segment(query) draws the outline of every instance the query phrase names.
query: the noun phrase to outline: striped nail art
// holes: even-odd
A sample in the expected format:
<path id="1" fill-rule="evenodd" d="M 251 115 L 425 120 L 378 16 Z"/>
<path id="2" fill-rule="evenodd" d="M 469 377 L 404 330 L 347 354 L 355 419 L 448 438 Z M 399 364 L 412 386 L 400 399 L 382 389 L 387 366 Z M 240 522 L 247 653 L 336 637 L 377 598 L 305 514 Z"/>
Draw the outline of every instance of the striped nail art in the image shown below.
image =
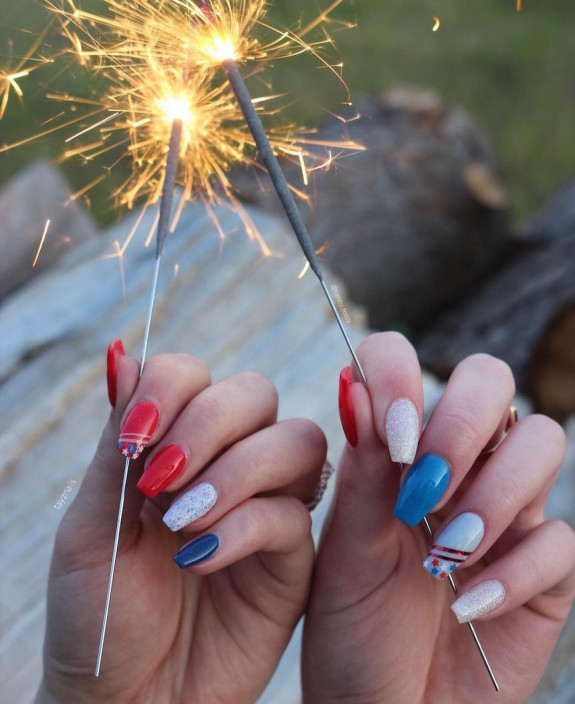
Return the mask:
<path id="1" fill-rule="evenodd" d="M 436 541 L 432 546 L 423 564 L 424 568 L 434 577 L 439 580 L 444 580 L 462 564 L 466 561 L 482 540 L 484 533 L 484 522 L 476 513 L 463 513 L 451 521 L 437 537 Z"/>
<path id="2" fill-rule="evenodd" d="M 127 458 L 132 459 L 138 458 L 148 444 L 158 424 L 159 418 L 159 411 L 153 403 L 149 402 L 140 402 L 132 408 L 122 427 L 118 443 L 118 451 Z"/>

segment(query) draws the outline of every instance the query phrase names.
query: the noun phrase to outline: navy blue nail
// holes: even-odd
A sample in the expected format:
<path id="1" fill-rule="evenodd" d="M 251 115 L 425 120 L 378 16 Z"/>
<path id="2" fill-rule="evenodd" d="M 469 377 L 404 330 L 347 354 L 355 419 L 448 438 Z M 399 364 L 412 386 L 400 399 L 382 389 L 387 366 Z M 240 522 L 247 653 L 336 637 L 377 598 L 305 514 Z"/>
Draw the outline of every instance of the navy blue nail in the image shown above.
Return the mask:
<path id="1" fill-rule="evenodd" d="M 448 464 L 440 455 L 428 454 L 420 458 L 410 469 L 401 487 L 394 511 L 394 516 L 409 525 L 415 526 L 433 509 L 445 492 L 449 484 L 450 478 L 450 469 Z"/>
<path id="2" fill-rule="evenodd" d="M 208 559 L 218 550 L 219 542 L 217 535 L 213 534 L 207 534 L 196 539 L 182 548 L 173 558 L 179 567 L 183 569 L 200 563 Z"/>

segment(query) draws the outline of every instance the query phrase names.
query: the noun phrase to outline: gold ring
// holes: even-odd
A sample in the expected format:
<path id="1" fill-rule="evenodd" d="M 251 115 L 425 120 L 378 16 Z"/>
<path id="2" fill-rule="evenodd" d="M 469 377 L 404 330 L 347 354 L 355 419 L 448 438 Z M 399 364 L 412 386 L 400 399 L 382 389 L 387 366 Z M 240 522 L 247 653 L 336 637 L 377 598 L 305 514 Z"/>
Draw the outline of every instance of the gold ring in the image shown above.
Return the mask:
<path id="1" fill-rule="evenodd" d="M 518 421 L 518 411 L 516 407 L 510 406 L 507 419 L 505 424 L 491 439 L 480 454 L 480 456 L 483 456 L 491 454 L 496 451 L 511 429 Z"/>

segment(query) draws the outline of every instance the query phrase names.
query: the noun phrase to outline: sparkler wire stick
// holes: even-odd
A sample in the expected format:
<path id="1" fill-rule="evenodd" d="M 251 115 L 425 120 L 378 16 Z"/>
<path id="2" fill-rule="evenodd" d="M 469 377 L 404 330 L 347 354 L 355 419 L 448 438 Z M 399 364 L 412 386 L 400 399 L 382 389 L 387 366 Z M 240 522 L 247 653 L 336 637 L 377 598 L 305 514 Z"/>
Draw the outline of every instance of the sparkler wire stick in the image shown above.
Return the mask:
<path id="1" fill-rule="evenodd" d="M 164 246 L 168 233 L 178 166 L 183 124 L 181 120 L 173 120 L 167 156 L 162 194 L 160 202 L 160 211 L 156 239 L 156 256 L 154 273 L 142 345 L 142 350 L 139 374 L 141 378 L 145 366 L 153 312 L 156 298 L 161 258 Z M 105 638 L 119 542 L 127 482 L 130 465 L 130 459 L 126 458 L 113 546 L 107 590 L 95 670 L 95 677 L 99 676 Z"/>
<path id="2" fill-rule="evenodd" d="M 366 375 L 344 326 L 336 306 L 330 293 L 321 270 L 312 242 L 300 212 L 290 190 L 285 176 L 274 153 L 260 118 L 236 63 L 233 59 L 226 59 L 221 63 L 242 111 L 259 152 L 288 219 L 313 272 L 317 276 L 355 363 L 366 385 L 367 381 Z M 486 669 L 496 691 L 501 691 L 498 683 L 472 623 L 468 622 L 468 626 Z M 424 525 L 429 537 L 433 539 L 433 533 L 426 516 L 423 518 Z M 457 588 L 451 574 L 449 580 L 453 593 L 457 595 Z M 400 469 L 404 468 L 400 463 Z"/>

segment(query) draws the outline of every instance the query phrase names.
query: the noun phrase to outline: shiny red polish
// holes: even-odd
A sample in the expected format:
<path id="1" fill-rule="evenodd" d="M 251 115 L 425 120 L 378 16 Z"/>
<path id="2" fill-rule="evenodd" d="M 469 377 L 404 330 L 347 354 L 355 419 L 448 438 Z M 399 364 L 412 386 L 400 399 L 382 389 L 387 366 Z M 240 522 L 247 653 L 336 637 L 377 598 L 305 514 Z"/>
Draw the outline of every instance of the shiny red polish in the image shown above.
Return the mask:
<path id="1" fill-rule="evenodd" d="M 177 445 L 169 445 L 161 450 L 152 460 L 146 468 L 137 485 L 142 493 L 151 498 L 156 496 L 160 493 L 181 474 L 186 464 L 187 459 L 185 454 L 181 447 Z"/>
<path id="2" fill-rule="evenodd" d="M 118 339 L 114 341 L 109 345 L 107 353 L 107 382 L 108 396 L 110 404 L 114 409 L 116 405 L 116 386 L 117 362 L 118 358 L 125 355 L 125 350 L 122 341 Z"/>
<path id="3" fill-rule="evenodd" d="M 344 368 L 340 374 L 339 389 L 339 407 L 340 417 L 344 433 L 350 445 L 356 447 L 358 442 L 356 421 L 351 396 L 351 386 L 353 382 L 351 366 Z"/>
<path id="4" fill-rule="evenodd" d="M 150 402 L 140 402 L 132 408 L 122 426 L 118 443 L 118 448 L 119 452 L 129 459 L 136 459 L 141 454 L 148 444 L 158 424 L 159 418 L 159 412 L 156 406 Z"/>

